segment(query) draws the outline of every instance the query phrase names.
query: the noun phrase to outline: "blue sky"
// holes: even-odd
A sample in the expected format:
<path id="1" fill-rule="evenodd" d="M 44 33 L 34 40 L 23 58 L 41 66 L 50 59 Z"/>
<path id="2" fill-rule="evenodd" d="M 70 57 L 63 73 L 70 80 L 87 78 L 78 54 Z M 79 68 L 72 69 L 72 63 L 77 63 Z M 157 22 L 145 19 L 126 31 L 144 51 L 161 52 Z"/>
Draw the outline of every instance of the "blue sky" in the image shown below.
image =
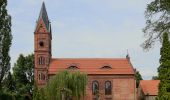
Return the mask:
<path id="1" fill-rule="evenodd" d="M 122 58 L 126 56 L 128 50 L 133 66 L 139 70 L 142 75 L 144 79 L 151 79 L 151 77 L 157 73 L 157 68 L 159 65 L 159 54 L 160 44 L 158 43 L 148 52 L 144 52 L 140 46 L 144 40 L 142 29 L 145 25 L 144 13 L 146 6 L 151 0 L 8 0 L 8 7 L 9 13 L 12 17 L 12 26 L 13 42 L 10 53 L 12 66 L 18 57 L 21 53 L 25 55 L 33 53 L 34 49 L 34 34 L 33 34 L 40 10 L 43 1 L 45 1 L 46 6 L 49 18 L 52 24 L 52 32 L 53 36 L 52 45 L 52 51 L 53 57 L 90 58 Z"/>

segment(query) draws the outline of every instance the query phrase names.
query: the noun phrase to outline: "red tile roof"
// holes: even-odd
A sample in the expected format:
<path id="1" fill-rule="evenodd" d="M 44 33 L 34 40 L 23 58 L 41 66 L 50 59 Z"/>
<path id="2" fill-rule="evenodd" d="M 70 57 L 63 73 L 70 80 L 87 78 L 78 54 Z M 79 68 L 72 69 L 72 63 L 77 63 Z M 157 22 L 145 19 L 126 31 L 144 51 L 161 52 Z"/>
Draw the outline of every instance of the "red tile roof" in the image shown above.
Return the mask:
<path id="1" fill-rule="evenodd" d="M 157 80 L 141 80 L 140 82 L 140 86 L 142 89 L 145 95 L 158 95 L 158 90 L 159 82 L 161 81 Z"/>
<path id="2" fill-rule="evenodd" d="M 83 72 L 87 74 L 134 74 L 134 70 L 129 60 L 125 58 L 60 58 L 56 59 L 52 59 L 49 68 L 49 74 L 56 74 L 56 72 L 57 72 L 68 69 L 71 66 L 77 66 L 73 68 L 77 68 L 80 72 Z M 110 66 L 107 68 L 103 68 L 103 66 Z"/>

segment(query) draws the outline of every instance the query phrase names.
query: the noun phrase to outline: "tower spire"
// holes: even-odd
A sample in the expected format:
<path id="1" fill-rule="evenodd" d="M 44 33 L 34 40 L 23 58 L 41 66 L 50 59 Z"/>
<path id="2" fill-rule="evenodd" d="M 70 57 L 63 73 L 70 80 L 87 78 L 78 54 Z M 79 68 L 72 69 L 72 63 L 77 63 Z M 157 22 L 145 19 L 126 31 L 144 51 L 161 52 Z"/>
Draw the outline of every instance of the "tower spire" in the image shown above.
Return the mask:
<path id="1" fill-rule="evenodd" d="M 43 2 L 41 8 L 41 10 L 39 15 L 39 19 L 43 17 L 43 16 L 47 18 L 48 19 L 47 13 L 44 1 Z"/>
<path id="2" fill-rule="evenodd" d="M 41 9 L 39 16 L 38 21 L 43 20 L 44 23 L 48 31 L 50 31 L 50 23 L 48 17 L 48 16 L 45 5 L 44 1 L 43 1 Z"/>

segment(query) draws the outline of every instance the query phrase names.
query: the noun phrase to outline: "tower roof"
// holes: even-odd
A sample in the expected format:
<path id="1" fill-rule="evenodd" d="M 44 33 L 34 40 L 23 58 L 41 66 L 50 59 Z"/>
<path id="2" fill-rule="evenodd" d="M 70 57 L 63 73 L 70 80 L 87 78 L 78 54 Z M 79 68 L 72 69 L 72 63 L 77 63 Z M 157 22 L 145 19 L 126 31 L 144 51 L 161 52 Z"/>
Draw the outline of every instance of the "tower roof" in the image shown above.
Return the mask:
<path id="1" fill-rule="evenodd" d="M 39 21 L 42 19 L 48 31 L 50 31 L 50 23 L 48 17 L 47 11 L 46 10 L 45 3 L 43 1 L 41 9 L 38 20 Z"/>

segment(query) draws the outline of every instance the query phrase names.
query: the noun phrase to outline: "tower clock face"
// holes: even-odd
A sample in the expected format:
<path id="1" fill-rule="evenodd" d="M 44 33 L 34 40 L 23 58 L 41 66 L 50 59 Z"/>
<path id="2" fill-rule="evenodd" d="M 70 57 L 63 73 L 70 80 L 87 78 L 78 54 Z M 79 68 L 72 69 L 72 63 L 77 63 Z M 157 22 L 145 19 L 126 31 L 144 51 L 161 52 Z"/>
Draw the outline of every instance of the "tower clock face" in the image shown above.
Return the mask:
<path id="1" fill-rule="evenodd" d="M 42 41 L 40 41 L 39 44 L 40 47 L 44 47 L 44 42 Z"/>

